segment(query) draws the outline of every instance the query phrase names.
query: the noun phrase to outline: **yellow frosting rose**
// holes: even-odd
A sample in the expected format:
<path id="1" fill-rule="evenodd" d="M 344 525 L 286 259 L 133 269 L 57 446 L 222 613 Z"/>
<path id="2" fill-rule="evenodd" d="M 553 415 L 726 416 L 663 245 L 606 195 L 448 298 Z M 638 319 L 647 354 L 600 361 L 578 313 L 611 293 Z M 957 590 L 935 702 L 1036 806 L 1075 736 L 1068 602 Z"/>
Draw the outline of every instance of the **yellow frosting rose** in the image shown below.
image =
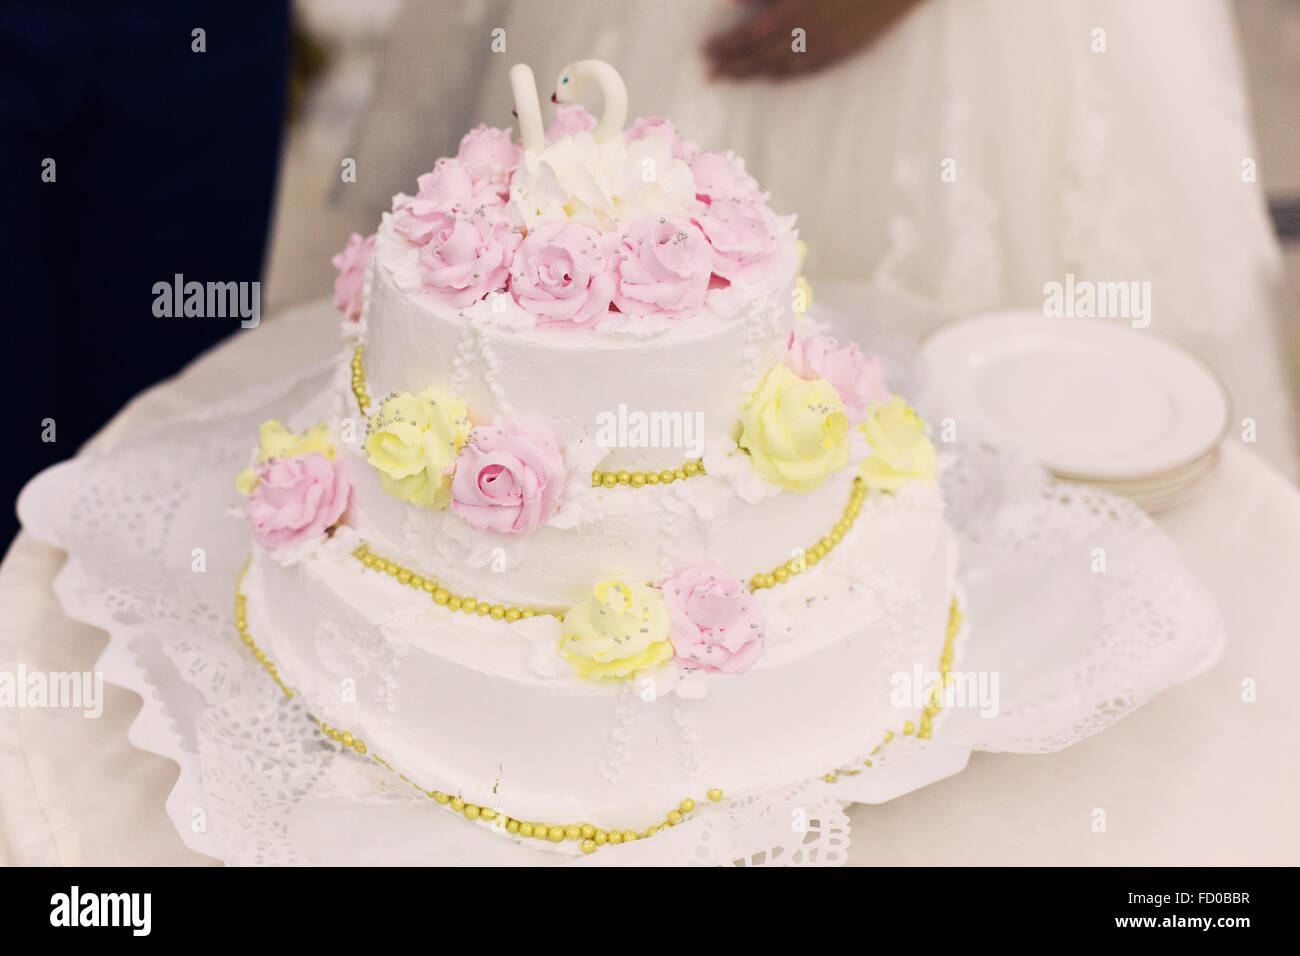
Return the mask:
<path id="1" fill-rule="evenodd" d="M 301 433 L 293 432 L 277 420 L 269 420 L 260 425 L 257 464 L 262 464 L 274 458 L 287 458 L 319 452 L 331 460 L 335 453 L 326 424 L 318 424 Z M 239 474 L 236 481 L 237 489 L 244 494 L 250 494 L 258 483 L 254 468 L 247 468 Z"/>
<path id="2" fill-rule="evenodd" d="M 416 394 L 401 392 L 391 395 L 382 402 L 377 415 L 371 420 L 365 444 L 368 461 L 381 472 L 382 486 L 387 493 L 406 501 L 434 508 L 444 508 L 450 500 L 450 468 L 456 456 L 464 445 L 470 430 L 467 408 L 462 400 L 434 389 L 425 389 Z"/>
<path id="3" fill-rule="evenodd" d="M 564 617 L 560 651 L 577 674 L 588 679 L 622 678 L 669 660 L 674 654 L 669 638 L 669 621 L 667 609 L 659 593 L 645 585 L 606 580 L 597 585 L 588 599 L 569 609 Z"/>
<path id="4" fill-rule="evenodd" d="M 867 418 L 860 426 L 872 450 L 872 455 L 860 464 L 859 474 L 869 488 L 894 492 L 910 481 L 934 482 L 936 450 L 927 433 L 927 425 L 916 412 L 897 395 L 889 400 L 873 402 L 869 408 Z"/>
<path id="5" fill-rule="evenodd" d="M 764 478 L 792 491 L 809 492 L 819 487 L 830 474 L 847 465 L 849 457 L 849 423 L 839 395 L 830 383 L 821 378 L 803 379 L 781 363 L 769 372 L 742 414 L 738 445 L 749 452 L 755 469 Z"/>

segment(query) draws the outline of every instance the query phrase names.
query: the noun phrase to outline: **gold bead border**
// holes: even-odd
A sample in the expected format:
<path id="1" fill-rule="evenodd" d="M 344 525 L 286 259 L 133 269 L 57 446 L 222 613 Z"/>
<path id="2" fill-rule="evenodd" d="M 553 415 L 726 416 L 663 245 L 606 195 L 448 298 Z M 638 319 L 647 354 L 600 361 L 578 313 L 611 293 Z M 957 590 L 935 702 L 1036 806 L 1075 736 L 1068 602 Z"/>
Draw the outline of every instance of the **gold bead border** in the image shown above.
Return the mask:
<path id="1" fill-rule="evenodd" d="M 366 568 L 388 574 L 402 584 L 430 595 L 434 603 L 455 612 L 462 612 L 512 623 L 538 616 L 551 616 L 563 623 L 563 612 L 551 608 L 529 607 L 491 603 L 475 596 L 457 594 L 439 584 L 435 579 L 421 575 L 391 559 L 375 553 L 363 542 L 351 555 Z M 855 476 L 849 502 L 841 516 L 827 536 L 821 538 L 798 558 L 789 561 L 770 572 L 755 574 L 750 581 L 750 590 L 755 591 L 784 583 L 818 563 L 828 555 L 853 525 L 860 512 L 867 493 L 866 484 Z"/>
<path id="2" fill-rule="evenodd" d="M 772 587 L 808 570 L 827 556 L 852 527 L 861 511 L 867 492 L 867 486 L 861 478 L 854 477 L 849 502 L 846 506 L 841 517 L 835 524 L 830 532 L 800 554 L 769 572 L 755 574 L 749 581 L 750 592 Z"/>
<path id="3" fill-rule="evenodd" d="M 676 468 L 653 471 L 629 471 L 625 470 L 609 471 L 592 470 L 591 487 L 607 487 L 627 486 L 637 488 L 667 484 L 706 474 L 702 459 L 693 459 Z M 363 416 L 369 417 L 372 402 L 367 388 L 363 360 L 363 345 L 358 343 L 351 360 L 351 389 L 359 409 Z"/>
<path id="4" fill-rule="evenodd" d="M 919 727 L 910 720 L 905 722 L 901 731 L 902 736 L 914 735 L 919 739 L 931 739 L 933 717 L 941 711 L 941 692 L 953 679 L 952 668 L 955 640 L 963 621 L 963 614 L 957 601 L 954 597 L 950 604 L 945 641 L 939 664 L 940 682 L 932 691 L 929 703 L 923 708 Z M 879 754 L 880 749 L 898 736 L 893 732 L 886 730 L 882 740 L 861 763 L 868 768 L 874 766 L 871 758 Z M 863 771 L 850 767 L 836 769 L 822 776 L 823 781 L 834 783 L 842 776 L 855 776 Z"/>
<path id="5" fill-rule="evenodd" d="M 367 544 L 363 543 L 351 554 L 366 568 L 388 574 L 402 584 L 430 595 L 435 604 L 448 609 L 513 623 L 537 616 L 553 616 L 563 622 L 563 613 L 552 610 L 491 603 L 473 596 L 456 594 L 440 585 L 436 580 L 418 574 L 391 560 L 371 552 Z"/>
<path id="6" fill-rule="evenodd" d="M 366 385 L 363 361 L 363 345 L 358 343 L 351 361 L 351 388 L 361 414 L 368 418 L 371 405 L 371 401 Z"/>
<path id="7" fill-rule="evenodd" d="M 369 752 L 365 742 L 351 734 L 311 718 L 328 738 L 363 756 L 369 755 L 374 761 L 440 805 L 473 821 L 484 821 L 507 834 L 557 843 L 576 841 L 582 854 L 589 854 L 606 845 L 618 845 L 652 837 L 665 829 L 681 824 L 697 807 L 697 801 L 688 797 L 667 813 L 663 821 L 640 830 L 606 830 L 587 823 L 561 825 L 519 820 L 492 808 L 468 803 L 460 797 L 433 790 L 427 790 L 405 775 L 398 773 L 386 760 Z M 235 625 L 241 639 L 287 698 L 295 697 L 295 691 L 284 683 L 275 665 L 255 643 L 247 626 L 247 607 L 242 585 L 251 564 L 251 556 L 237 576 L 235 591 Z M 706 792 L 704 800 L 718 803 L 723 797 L 722 789 L 712 788 Z"/>
<path id="8" fill-rule="evenodd" d="M 675 469 L 665 469 L 661 471 L 608 471 L 592 470 L 592 487 L 602 487 L 611 488 L 619 486 L 643 487 L 669 483 L 707 474 L 702 459 L 692 459 Z"/>

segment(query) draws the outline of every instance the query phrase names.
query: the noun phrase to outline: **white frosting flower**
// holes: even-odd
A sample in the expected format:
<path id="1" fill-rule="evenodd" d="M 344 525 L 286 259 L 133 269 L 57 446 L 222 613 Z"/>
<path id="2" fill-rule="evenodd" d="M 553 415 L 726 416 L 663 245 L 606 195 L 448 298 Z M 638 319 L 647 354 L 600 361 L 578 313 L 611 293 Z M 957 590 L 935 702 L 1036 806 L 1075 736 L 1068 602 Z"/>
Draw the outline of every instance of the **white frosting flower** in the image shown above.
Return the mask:
<path id="1" fill-rule="evenodd" d="M 611 172 L 617 218 L 622 225 L 648 214 L 671 217 L 691 217 L 703 207 L 695 198 L 695 182 L 689 164 L 673 156 L 671 145 L 660 137 L 651 136 L 644 139 L 627 142 L 622 160 Z"/>
<path id="2" fill-rule="evenodd" d="M 568 220 L 602 231 L 616 231 L 621 223 L 652 212 L 671 216 L 689 216 L 696 208 L 694 179 L 687 163 L 672 156 L 671 146 L 656 136 L 628 143 L 620 136 L 598 144 L 590 132 L 582 131 L 559 137 L 539 154 L 526 154 L 514 177 L 510 195 L 529 230 L 544 224 Z"/>

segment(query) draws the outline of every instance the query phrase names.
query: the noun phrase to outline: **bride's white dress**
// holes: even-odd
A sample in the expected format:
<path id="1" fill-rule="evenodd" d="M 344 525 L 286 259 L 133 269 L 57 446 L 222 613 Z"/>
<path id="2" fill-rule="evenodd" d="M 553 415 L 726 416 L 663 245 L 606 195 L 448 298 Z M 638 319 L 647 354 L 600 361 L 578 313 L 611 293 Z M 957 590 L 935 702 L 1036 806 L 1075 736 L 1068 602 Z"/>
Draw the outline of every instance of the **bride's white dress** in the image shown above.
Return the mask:
<path id="1" fill-rule="evenodd" d="M 532 64 L 544 98 L 563 64 L 589 55 L 614 62 L 627 80 L 632 116 L 662 114 L 706 148 L 736 150 L 772 195 L 774 209 L 797 212 L 813 279 L 868 280 L 881 289 L 948 315 L 1044 303 L 1044 283 L 1078 279 L 1151 283 L 1151 329 L 1178 339 L 1215 364 L 1233 390 L 1238 418 L 1253 417 L 1272 445 L 1291 444 L 1292 425 L 1272 317 L 1279 258 L 1266 208 L 1231 11 L 1223 0 L 1064 0 L 1039 4 L 1004 0 L 931 0 L 920 5 L 868 51 L 812 77 L 788 82 L 709 83 L 701 43 L 740 15 L 730 3 L 693 0 L 524 0 L 517 2 L 478 1 L 436 18 L 423 4 L 409 5 L 386 57 L 379 109 L 359 147 L 384 173 L 370 178 L 375 194 L 353 193 L 377 209 L 394 189 L 455 147 L 456 136 L 481 121 L 508 126 L 513 104 L 504 71 L 515 61 Z M 497 27 L 504 28 L 505 52 L 483 56 Z"/>

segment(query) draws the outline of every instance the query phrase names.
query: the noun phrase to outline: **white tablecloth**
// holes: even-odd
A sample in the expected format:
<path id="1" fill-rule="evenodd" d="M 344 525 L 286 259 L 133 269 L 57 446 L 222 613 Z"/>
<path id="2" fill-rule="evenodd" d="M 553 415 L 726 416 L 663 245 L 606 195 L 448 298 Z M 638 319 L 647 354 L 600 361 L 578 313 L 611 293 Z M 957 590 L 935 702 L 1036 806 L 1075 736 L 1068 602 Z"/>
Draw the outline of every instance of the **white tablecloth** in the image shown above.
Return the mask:
<path id="1" fill-rule="evenodd" d="M 974 754 L 966 771 L 886 805 L 853 807 L 852 862 L 863 864 L 1300 864 L 1300 819 L 1293 802 L 1300 785 L 1300 697 L 1290 685 L 1300 663 L 1300 492 L 1232 437 L 1223 448 L 1222 464 L 1196 499 L 1157 518 L 1223 609 L 1229 640 L 1225 658 L 1209 672 L 1170 690 L 1115 726 L 1080 744 L 1053 755 Z M 69 710 L 0 710 L 0 864 L 205 864 L 214 862 L 185 848 L 162 807 L 178 773 L 174 763 L 132 748 L 126 735 L 140 702 L 128 691 L 107 686 L 103 717 L 93 721 Z M 236 389 L 275 378 L 289 351 L 306 364 L 338 350 L 335 321 L 320 305 L 292 312 L 253 331 L 238 334 L 176 379 L 139 396 L 94 441 L 109 443 Z M 20 534 L 0 566 L 0 669 L 88 671 L 107 642 L 104 633 L 64 617 L 50 589 L 64 554 Z M 1257 701 L 1243 701 L 1243 681 L 1255 681 Z M 1105 832 L 1092 828 L 1097 808 L 1105 811 Z"/>

